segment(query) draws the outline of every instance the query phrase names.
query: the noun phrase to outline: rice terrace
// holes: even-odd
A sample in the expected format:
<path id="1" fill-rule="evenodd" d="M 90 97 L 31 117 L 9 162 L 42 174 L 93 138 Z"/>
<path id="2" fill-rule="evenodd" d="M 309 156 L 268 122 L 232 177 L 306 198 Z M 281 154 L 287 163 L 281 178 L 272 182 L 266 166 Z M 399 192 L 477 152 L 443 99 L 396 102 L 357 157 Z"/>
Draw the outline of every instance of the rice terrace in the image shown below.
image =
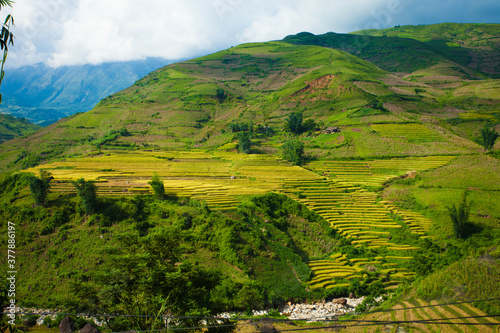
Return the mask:
<path id="1" fill-rule="evenodd" d="M 136 81 L 132 86 L 102 99 L 92 110 L 72 115 L 43 128 L 27 126 L 28 122 L 9 117 L 0 147 L 0 216 L 15 226 L 18 306 L 35 313 L 21 317 L 42 324 L 29 329 L 56 333 L 62 322 L 73 321 L 76 330 L 95 324 L 103 332 L 182 330 L 216 332 L 334 331 L 349 332 L 500 332 L 500 29 L 498 24 L 442 24 L 425 26 L 399 26 L 340 34 L 297 33 L 278 41 L 241 44 L 213 54 L 167 65 Z M 15 232 L 2 224 L 2 232 Z M 39 315 L 44 308 L 52 315 Z"/>

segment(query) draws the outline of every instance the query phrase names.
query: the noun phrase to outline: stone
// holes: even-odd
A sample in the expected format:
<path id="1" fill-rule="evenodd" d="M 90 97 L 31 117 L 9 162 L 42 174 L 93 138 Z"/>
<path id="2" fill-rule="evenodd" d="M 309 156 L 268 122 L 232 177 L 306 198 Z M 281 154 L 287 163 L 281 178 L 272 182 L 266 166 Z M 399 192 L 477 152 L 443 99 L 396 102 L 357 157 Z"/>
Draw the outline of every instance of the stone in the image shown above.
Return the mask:
<path id="1" fill-rule="evenodd" d="M 59 328 L 59 332 L 62 333 L 71 333 L 76 330 L 76 328 L 73 321 L 68 317 L 64 317 L 60 323 Z"/>
<path id="2" fill-rule="evenodd" d="M 347 304 L 347 299 L 343 298 L 338 298 L 340 299 L 336 299 L 332 300 L 332 303 L 336 304 L 345 305 Z"/>
<path id="3" fill-rule="evenodd" d="M 349 298 L 355 298 L 355 296 L 352 292 L 349 294 Z"/>
<path id="4" fill-rule="evenodd" d="M 86 324 L 83 328 L 79 330 L 79 333 L 99 333 L 98 329 L 91 324 Z"/>
<path id="5" fill-rule="evenodd" d="M 276 328 L 270 324 L 266 324 L 258 328 L 259 332 L 264 333 L 272 333 L 277 332 Z"/>

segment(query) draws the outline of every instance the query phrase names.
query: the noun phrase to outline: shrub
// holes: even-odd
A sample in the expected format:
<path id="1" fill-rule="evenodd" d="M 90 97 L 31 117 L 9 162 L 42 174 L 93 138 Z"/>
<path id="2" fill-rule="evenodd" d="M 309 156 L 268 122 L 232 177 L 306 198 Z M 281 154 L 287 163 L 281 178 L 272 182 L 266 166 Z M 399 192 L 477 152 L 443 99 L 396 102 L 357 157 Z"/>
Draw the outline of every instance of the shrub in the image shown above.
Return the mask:
<path id="1" fill-rule="evenodd" d="M 291 162 L 295 165 L 299 165 L 300 166 L 303 164 L 304 160 L 304 143 L 299 140 L 290 140 L 292 141 L 287 141 L 283 146 L 283 158 Z"/>
<path id="2" fill-rule="evenodd" d="M 28 181 L 30 190 L 35 200 L 38 205 L 43 205 L 45 202 L 47 196 L 50 192 L 50 182 L 52 178 L 50 173 L 44 170 L 40 170 L 40 176 L 39 178 L 35 176 L 30 177 Z"/>
<path id="3" fill-rule="evenodd" d="M 227 96 L 226 92 L 222 89 L 220 89 L 220 88 L 216 90 L 216 97 L 219 102 L 219 103 L 223 103 L 227 98 Z"/>
<path id="4" fill-rule="evenodd" d="M 95 182 L 91 181 L 87 181 L 83 178 L 81 178 L 73 182 L 79 196 L 84 206 L 85 211 L 87 215 L 92 215 L 96 212 L 98 203 L 97 199 Z"/>
<path id="5" fill-rule="evenodd" d="M 485 149 L 486 150 L 491 150 L 493 147 L 499 135 L 494 129 L 491 129 L 491 130 L 486 127 L 481 130 L 481 141 L 480 139 L 481 144 Z"/>
<path id="6" fill-rule="evenodd" d="M 163 200 L 165 197 L 165 190 L 163 182 L 160 178 L 157 173 L 154 173 L 152 180 L 149 182 L 148 183 L 153 189 L 155 195 L 159 200 Z"/>
<path id="7" fill-rule="evenodd" d="M 454 205 L 447 207 L 449 215 L 451 220 L 454 233 L 457 238 L 466 238 L 467 234 L 467 228 L 469 220 L 469 215 L 471 207 L 471 204 L 467 202 L 467 191 L 464 191 L 461 197 L 458 207 Z"/>

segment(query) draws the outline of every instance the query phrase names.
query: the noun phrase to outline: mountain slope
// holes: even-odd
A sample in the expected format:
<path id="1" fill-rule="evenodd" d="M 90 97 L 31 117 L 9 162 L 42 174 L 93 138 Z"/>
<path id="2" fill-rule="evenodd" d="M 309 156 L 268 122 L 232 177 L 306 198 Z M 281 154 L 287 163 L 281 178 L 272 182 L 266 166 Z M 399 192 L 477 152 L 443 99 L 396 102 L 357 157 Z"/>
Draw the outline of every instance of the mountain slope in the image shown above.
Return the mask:
<path id="1" fill-rule="evenodd" d="M 370 81 L 387 76 L 384 72 L 367 62 L 343 52 L 315 46 L 296 46 L 280 42 L 242 45 L 208 56 L 168 66 L 154 72 L 135 83 L 132 87 L 102 100 L 92 111 L 65 119 L 30 138 L 30 142 L 38 142 L 43 146 L 65 150 L 72 146 L 80 150 L 94 147 L 93 142 L 108 135 L 110 130 L 125 128 L 131 135 L 125 139 L 130 144 L 144 144 L 177 147 L 188 147 L 207 136 L 218 137 L 229 122 L 250 121 L 278 126 L 291 110 L 307 109 L 307 114 L 326 118 L 332 107 L 341 108 L 351 105 L 364 105 L 374 97 L 355 86 L 352 81 L 366 80 Z M 217 98 L 217 89 L 225 91 L 222 99 Z M 330 102 L 333 96 L 337 99 L 336 106 Z M 27 142 L 17 142 L 28 149 Z M 229 140 L 227 133 L 221 140 Z"/>
<path id="2" fill-rule="evenodd" d="M 16 116 L 23 117 L 40 124 L 47 125 L 59 119 L 76 113 L 90 110 L 103 98 L 129 86 L 138 79 L 158 68 L 165 65 L 166 60 L 152 58 L 142 61 L 134 61 L 111 63 L 96 65 L 66 66 L 55 68 L 51 68 L 41 64 L 9 70 L 2 84 L 1 89 L 4 99 L 0 108 L 0 112 L 9 113 Z"/>
<path id="3" fill-rule="evenodd" d="M 444 23 L 442 24 L 411 26 L 397 26 L 393 28 L 378 30 L 364 30 L 352 33 L 357 35 L 407 39 L 419 41 L 427 45 L 438 53 L 453 61 L 472 69 L 480 71 L 495 78 L 499 78 L 500 74 L 500 24 L 470 24 Z"/>
<path id="4" fill-rule="evenodd" d="M 385 70 L 393 72 L 411 72 L 432 66 L 444 60 L 445 58 L 427 45 L 421 42 L 409 39 L 393 38 L 381 38 L 367 35 L 339 34 L 331 32 L 321 35 L 315 35 L 307 32 L 303 32 L 298 34 L 285 37 L 283 41 L 297 45 L 315 45 L 342 50 L 368 61 Z"/>
<path id="5" fill-rule="evenodd" d="M 21 118 L 16 118 L 12 116 L 8 115 L 4 115 L 0 114 L 0 143 L 1 143 L 19 136 L 31 134 L 40 128 L 40 127 L 31 123 L 25 119 Z"/>
<path id="6" fill-rule="evenodd" d="M 322 126 L 344 125 L 342 134 L 332 137 L 321 135 L 303 137 L 306 147 L 313 156 L 362 157 L 464 153 L 481 149 L 473 141 L 478 137 L 481 123 L 498 121 L 498 80 L 481 80 L 481 74 L 451 61 L 422 42 L 397 38 L 393 44 L 389 38 L 372 37 L 374 50 L 366 49 L 365 57 L 383 48 L 394 51 L 379 54 L 379 63 L 388 65 L 396 60 L 393 69 L 398 76 L 385 71 L 366 61 L 342 51 L 315 45 L 295 45 L 295 43 L 334 45 L 352 40 L 357 36 L 329 34 L 320 37 L 304 33 L 284 39 L 288 41 L 245 44 L 203 57 L 170 65 L 153 72 L 126 89 L 102 100 L 92 111 L 67 118 L 27 139 L 16 140 L 0 147 L 3 158 L 2 167 L 26 157 L 31 152 L 42 157 L 33 159 L 40 161 L 51 155 L 87 153 L 101 148 L 136 149 L 145 146 L 163 149 L 189 149 L 196 148 L 213 149 L 235 140 L 229 125 L 240 123 L 273 128 L 276 135 L 259 140 L 259 151 L 275 152 L 288 138 L 281 130 L 289 114 L 298 111 Z M 409 74 L 398 73 L 402 69 L 414 71 Z M 405 49 L 404 43 L 416 49 Z M 411 136 L 404 136 L 409 131 L 415 131 Z M 19 150 L 27 153 L 19 155 Z"/>

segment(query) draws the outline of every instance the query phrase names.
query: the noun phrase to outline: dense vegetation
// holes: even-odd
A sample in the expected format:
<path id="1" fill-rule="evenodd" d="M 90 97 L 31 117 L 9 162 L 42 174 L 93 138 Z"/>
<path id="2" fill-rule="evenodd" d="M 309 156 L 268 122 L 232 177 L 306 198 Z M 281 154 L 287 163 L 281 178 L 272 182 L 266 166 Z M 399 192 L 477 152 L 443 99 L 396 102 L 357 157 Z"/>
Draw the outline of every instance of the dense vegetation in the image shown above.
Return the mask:
<path id="1" fill-rule="evenodd" d="M 0 114 L 0 143 L 1 143 L 19 136 L 30 134 L 34 132 L 40 128 L 39 126 L 33 124 L 27 120 L 23 118 L 17 118 L 13 116 L 9 115 Z"/>
<path id="2" fill-rule="evenodd" d="M 290 298 L 301 299 L 309 298 L 304 285 L 297 280 L 307 281 L 311 273 L 305 262 L 312 256 L 323 256 L 334 250 L 337 242 L 329 236 L 332 232 L 325 221 L 299 204 L 288 198 L 274 194 L 251 198 L 239 207 L 238 211 L 225 213 L 212 212 L 197 201 L 182 200 L 178 202 L 163 201 L 152 196 L 140 196 L 125 198 L 100 198 L 94 211 L 89 211 L 89 204 L 84 195 L 74 196 L 50 195 L 45 206 L 33 206 L 34 198 L 28 188 L 30 176 L 25 174 L 3 176 L 1 213 L 4 218 L 15 223 L 20 230 L 18 247 L 30 253 L 20 263 L 21 267 L 31 266 L 30 270 L 37 270 L 36 266 L 41 265 L 45 268 L 36 275 L 27 274 L 20 289 L 24 305 L 35 306 L 44 298 L 48 306 L 59 307 L 71 301 L 74 296 L 65 292 L 70 281 L 96 281 L 104 269 L 117 269 L 117 255 L 125 255 L 132 242 L 144 242 L 151 237 L 168 237 L 155 235 L 165 233 L 176 239 L 172 242 L 174 257 L 168 262 L 183 262 L 186 266 L 204 260 L 205 255 L 215 265 L 225 267 L 224 274 L 233 274 L 237 276 L 219 276 L 222 272 L 214 270 L 215 277 L 222 285 L 212 292 L 218 301 L 212 307 L 217 310 L 256 308 L 269 304 L 277 304 Z M 237 295 L 246 285 L 254 291 L 246 299 Z M 109 254 L 101 249 L 102 245 L 121 250 L 120 254 Z M 84 191 L 93 184 L 81 180 L 76 184 Z M 94 242 L 100 245 L 90 252 L 85 247 Z M 318 240 L 318 245 L 306 242 L 309 237 Z M 47 288 L 55 288 L 52 296 L 46 294 Z M 85 270 L 78 273 L 73 269 L 83 265 Z M 153 256 L 154 249 L 146 250 Z M 323 297 L 320 292 L 316 297 Z"/>

